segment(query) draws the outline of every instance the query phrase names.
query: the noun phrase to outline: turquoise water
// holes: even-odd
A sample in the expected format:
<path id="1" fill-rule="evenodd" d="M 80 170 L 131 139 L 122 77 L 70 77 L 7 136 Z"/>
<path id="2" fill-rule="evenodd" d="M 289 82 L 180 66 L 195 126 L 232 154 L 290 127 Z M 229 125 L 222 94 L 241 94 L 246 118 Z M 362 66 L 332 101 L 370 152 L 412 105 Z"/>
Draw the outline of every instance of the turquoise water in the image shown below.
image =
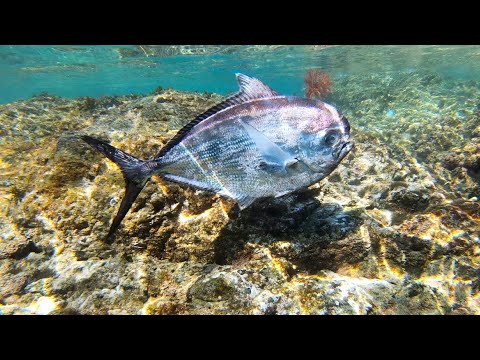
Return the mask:
<path id="1" fill-rule="evenodd" d="M 480 314 L 480 46 L 147 46 L 61 46 L 0 46 L 0 314 Z M 333 89 L 323 100 L 341 111 L 350 124 L 350 139 L 356 145 L 329 176 L 308 187 L 274 199 L 259 199 L 241 212 L 235 201 L 154 175 L 148 182 L 118 229 L 112 244 L 104 242 L 126 192 L 120 169 L 88 145 L 119 161 L 131 158 L 87 136 L 101 139 L 140 159 L 151 159 L 181 127 L 222 100 L 222 96 L 239 90 L 234 74 L 238 72 L 255 77 L 283 95 L 303 95 L 306 70 L 321 69 L 331 77 Z M 268 159 L 273 153 L 289 167 L 298 163 L 265 133 L 243 126 Z M 221 143 L 218 149 L 231 149 L 227 131 L 217 131 L 222 137 L 200 142 L 199 149 Z M 262 169 L 266 162 L 255 163 L 247 155 L 239 160 Z M 239 179 L 235 168 L 216 160 L 216 165 L 234 171 L 232 177 Z M 188 152 L 193 164 L 206 174 L 195 156 Z M 298 139 L 310 137 L 313 127 Z M 212 171 L 222 188 L 221 179 Z"/>
<path id="2" fill-rule="evenodd" d="M 334 46 L 330 47 L 316 46 L 122 46 L 4 46 L 0 47 L 0 103 L 6 103 L 19 99 L 24 99 L 43 92 L 66 97 L 141 94 L 151 93 L 158 86 L 185 90 L 225 94 L 238 90 L 232 73 L 242 72 L 259 78 L 281 93 L 300 95 L 303 91 L 303 77 L 306 69 L 316 67 L 328 72 L 334 81 L 346 77 L 377 75 L 393 76 L 407 72 L 421 71 L 434 73 L 446 79 L 469 80 L 480 80 L 480 46 Z"/>

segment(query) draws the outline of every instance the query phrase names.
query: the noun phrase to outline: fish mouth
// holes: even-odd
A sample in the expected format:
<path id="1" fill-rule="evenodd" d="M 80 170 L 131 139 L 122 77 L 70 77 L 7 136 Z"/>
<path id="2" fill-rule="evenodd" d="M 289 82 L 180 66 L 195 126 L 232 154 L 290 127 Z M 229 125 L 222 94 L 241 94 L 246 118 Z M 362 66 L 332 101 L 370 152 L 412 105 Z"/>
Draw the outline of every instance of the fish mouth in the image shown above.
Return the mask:
<path id="1" fill-rule="evenodd" d="M 351 142 L 345 142 L 338 150 L 336 156 L 338 160 L 342 160 L 352 149 L 354 146 L 354 142 L 350 141 Z"/>
<path id="2" fill-rule="evenodd" d="M 317 167 L 310 164 L 305 161 L 299 159 L 310 171 L 321 174 L 330 173 L 339 163 L 352 149 L 354 146 L 354 142 L 350 141 L 351 142 L 346 142 L 339 147 L 337 151 L 332 154 L 332 158 L 336 160 L 328 163 L 323 163 L 322 166 Z"/>

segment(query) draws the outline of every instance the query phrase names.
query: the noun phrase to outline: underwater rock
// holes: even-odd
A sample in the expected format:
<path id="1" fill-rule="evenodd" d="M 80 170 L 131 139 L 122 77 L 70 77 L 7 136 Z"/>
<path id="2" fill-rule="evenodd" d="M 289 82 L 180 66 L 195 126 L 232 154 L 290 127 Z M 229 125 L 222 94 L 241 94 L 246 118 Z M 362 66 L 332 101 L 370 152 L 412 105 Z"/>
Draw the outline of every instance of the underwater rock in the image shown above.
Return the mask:
<path id="1" fill-rule="evenodd" d="M 458 126 L 457 118 L 446 111 L 440 122 L 442 132 L 428 115 L 422 127 L 417 127 L 399 103 L 409 96 L 387 82 L 380 93 L 384 108 L 358 93 L 358 110 L 345 105 L 356 147 L 329 177 L 303 190 L 281 198 L 260 200 L 241 213 L 232 202 L 210 193 L 179 186 L 155 177 L 147 184 L 121 226 L 112 246 L 103 241 L 123 194 L 123 178 L 118 168 L 78 139 L 81 134 L 93 135 L 141 158 L 151 158 L 170 137 L 191 118 L 221 100 L 222 96 L 161 89 L 150 95 L 65 99 L 46 94 L 0 107 L 0 314 L 295 314 L 480 314 L 480 294 L 480 206 L 474 198 L 480 196 L 478 178 L 478 137 L 460 141 L 452 126 Z M 423 97 L 438 80 L 434 77 L 406 76 L 403 81 L 416 84 Z M 376 130 L 366 123 L 375 114 L 387 114 L 389 108 L 395 108 L 395 130 L 387 118 L 376 118 Z M 473 112 L 462 129 L 475 129 Z M 350 95 L 333 94 L 337 101 L 348 101 Z M 418 153 L 412 144 L 422 144 Z M 443 107 L 451 106 L 445 98 Z"/>
<path id="2" fill-rule="evenodd" d="M 413 189 L 410 187 L 406 188 L 402 187 L 397 187 L 390 192 L 387 200 L 390 204 L 399 206 L 404 208 L 413 212 L 418 211 L 424 210 L 428 207 L 429 197 L 425 190 L 421 189 Z"/>

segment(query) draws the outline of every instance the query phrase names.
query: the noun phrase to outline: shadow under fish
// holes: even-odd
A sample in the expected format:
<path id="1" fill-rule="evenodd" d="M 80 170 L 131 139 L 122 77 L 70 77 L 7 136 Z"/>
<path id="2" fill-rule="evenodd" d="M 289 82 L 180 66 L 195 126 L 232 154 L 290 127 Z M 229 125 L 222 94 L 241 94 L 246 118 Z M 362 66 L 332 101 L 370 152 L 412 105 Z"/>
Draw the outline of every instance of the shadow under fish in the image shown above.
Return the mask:
<path id="1" fill-rule="evenodd" d="M 358 237 L 353 236 L 348 245 L 342 244 L 342 240 L 348 238 L 358 231 L 364 220 L 361 210 L 346 210 L 340 204 L 319 201 L 315 196 L 319 195 L 321 188 L 314 188 L 307 191 L 296 192 L 280 199 L 269 199 L 258 201 L 235 217 L 231 217 L 228 225 L 224 226 L 216 237 L 214 243 L 214 263 L 221 265 L 233 265 L 245 259 L 252 259 L 254 248 L 247 245 L 252 242 L 257 242 L 269 248 L 271 252 L 280 258 L 284 258 L 296 268 L 294 272 L 301 271 L 314 274 L 321 270 L 337 271 L 339 266 L 346 263 L 358 263 L 360 258 L 364 257 L 366 253 Z M 292 250 L 285 251 L 280 247 L 275 246 L 275 242 L 288 242 Z M 343 253 L 351 255 L 344 261 L 336 261 Z M 351 256 L 352 251 L 357 254 Z M 291 269 L 286 272 L 294 271 Z"/>
<path id="2" fill-rule="evenodd" d="M 257 79 L 241 74 L 236 74 L 240 91 L 198 116 L 179 130 L 151 160 L 141 160 L 100 140 L 85 135 L 81 138 L 119 166 L 125 179 L 126 191 L 118 212 L 111 225 L 106 241 L 111 243 L 115 232 L 149 179 L 156 174 L 166 180 L 217 193 L 222 196 L 233 199 L 242 211 L 259 198 L 276 198 L 310 186 L 329 175 L 353 147 L 353 142 L 349 141 L 350 127 L 346 118 L 332 106 L 321 101 L 291 96 L 280 95 Z"/>

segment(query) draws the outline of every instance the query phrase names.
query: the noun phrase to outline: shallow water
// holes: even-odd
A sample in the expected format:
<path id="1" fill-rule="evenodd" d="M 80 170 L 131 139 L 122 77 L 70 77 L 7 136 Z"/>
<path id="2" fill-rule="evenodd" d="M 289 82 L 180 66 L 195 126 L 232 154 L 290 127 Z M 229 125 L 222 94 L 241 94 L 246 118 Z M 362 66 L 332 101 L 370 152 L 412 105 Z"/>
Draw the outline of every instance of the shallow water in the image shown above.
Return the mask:
<path id="1" fill-rule="evenodd" d="M 65 97 L 115 95 L 152 92 L 157 86 L 170 87 L 179 90 L 215 92 L 224 95 L 237 89 L 232 77 L 233 73 L 240 72 L 260 78 L 283 94 L 302 94 L 304 69 L 318 67 L 328 72 L 334 81 L 339 78 L 372 75 L 393 76 L 407 72 L 432 72 L 445 79 L 480 80 L 480 46 L 334 46 L 325 48 L 321 46 L 108 46 L 10 46 L 2 45 L 0 49 L 0 103 L 5 103 L 43 92 Z"/>
<path id="2" fill-rule="evenodd" d="M 161 314 L 169 313 L 314 314 L 480 314 L 480 46 L 61 46 L 0 46 L 0 313 Z M 141 158 L 149 158 L 186 122 L 237 89 L 234 73 L 241 72 L 258 78 L 282 94 L 303 95 L 305 71 L 317 67 L 330 74 L 333 86 L 325 100 L 340 109 L 350 121 L 355 148 L 327 179 L 291 196 L 257 204 L 239 214 L 233 203 L 207 193 L 152 179 L 121 226 L 114 245 L 102 242 L 123 195 L 123 180 L 117 168 L 77 139 L 80 134 L 99 136 Z"/>

